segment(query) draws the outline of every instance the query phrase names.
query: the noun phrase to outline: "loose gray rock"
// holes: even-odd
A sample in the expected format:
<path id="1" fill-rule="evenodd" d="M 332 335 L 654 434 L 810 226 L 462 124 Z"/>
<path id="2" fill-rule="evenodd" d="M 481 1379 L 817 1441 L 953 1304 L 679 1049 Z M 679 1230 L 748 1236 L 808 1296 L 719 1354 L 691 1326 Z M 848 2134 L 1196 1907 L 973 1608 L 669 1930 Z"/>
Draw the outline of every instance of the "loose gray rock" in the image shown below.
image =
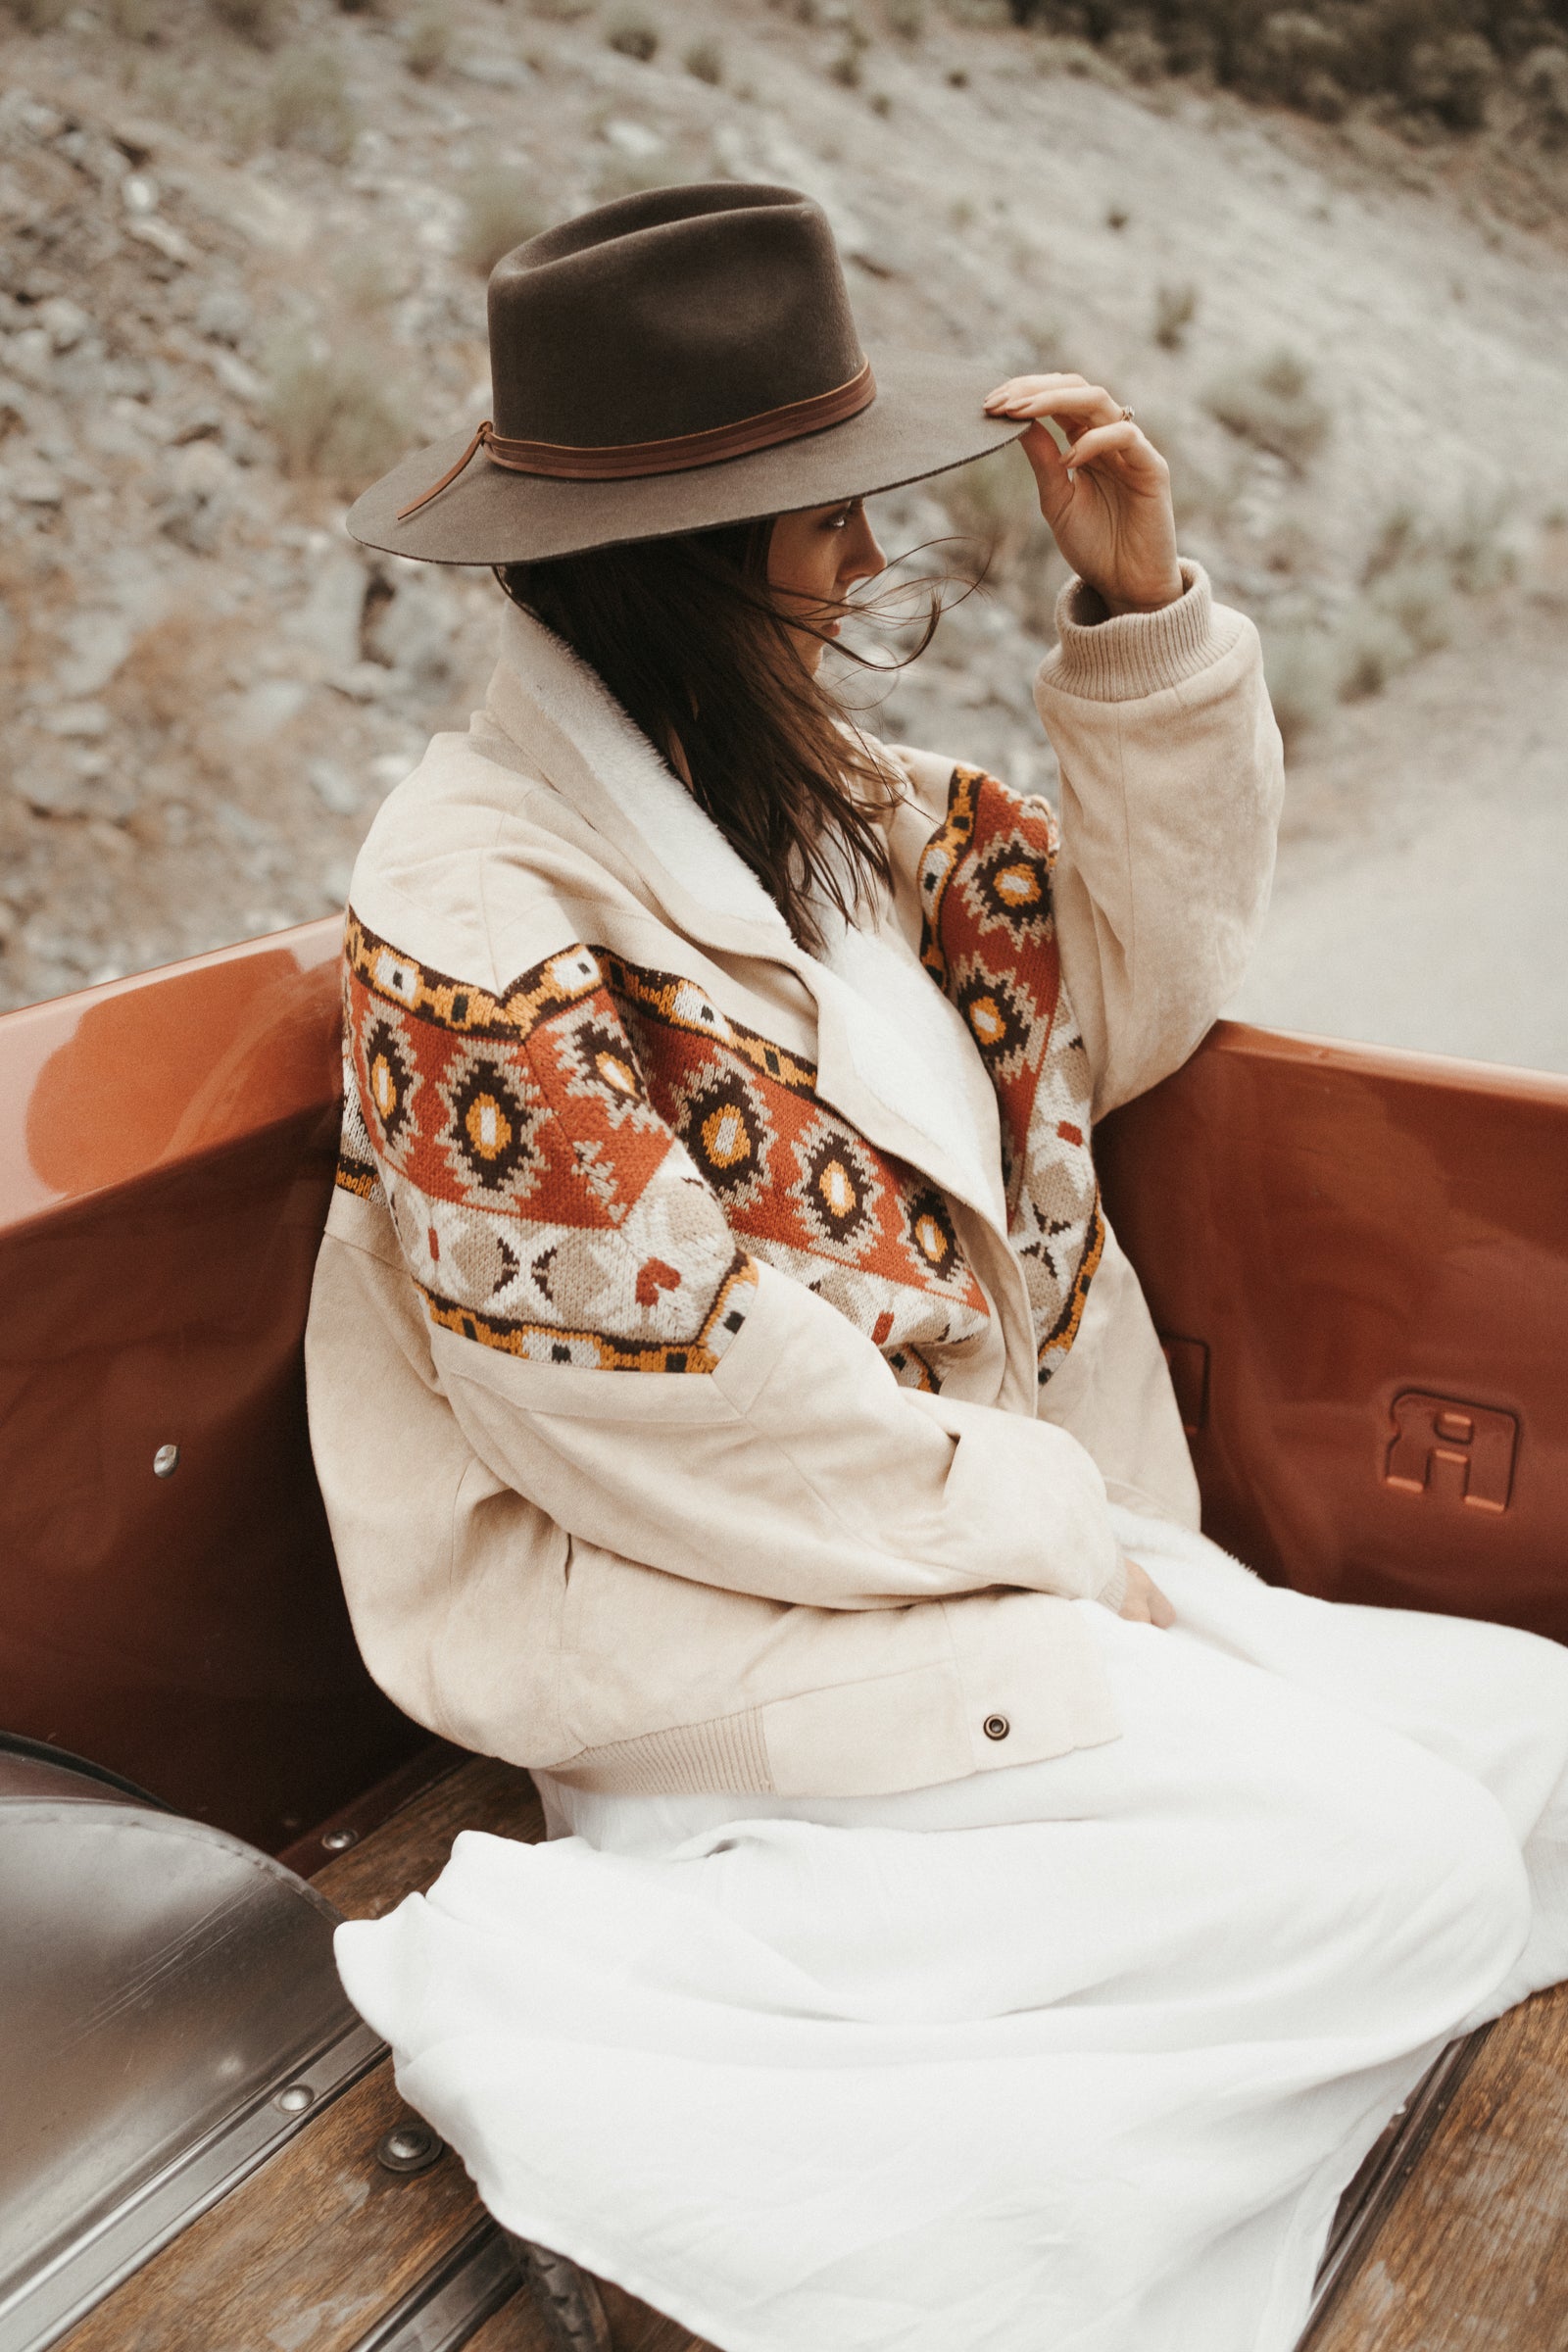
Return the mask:
<path id="1" fill-rule="evenodd" d="M 341 763 L 329 759 L 319 759 L 309 763 L 307 770 L 308 781 L 324 807 L 334 815 L 347 816 L 357 812 L 362 797 L 361 788 Z"/>
<path id="2" fill-rule="evenodd" d="M 244 294 L 236 288 L 217 286 L 209 289 L 202 297 L 197 309 L 194 321 L 197 332 L 210 340 L 231 347 L 238 346 L 250 332 L 254 319 L 252 305 Z"/>

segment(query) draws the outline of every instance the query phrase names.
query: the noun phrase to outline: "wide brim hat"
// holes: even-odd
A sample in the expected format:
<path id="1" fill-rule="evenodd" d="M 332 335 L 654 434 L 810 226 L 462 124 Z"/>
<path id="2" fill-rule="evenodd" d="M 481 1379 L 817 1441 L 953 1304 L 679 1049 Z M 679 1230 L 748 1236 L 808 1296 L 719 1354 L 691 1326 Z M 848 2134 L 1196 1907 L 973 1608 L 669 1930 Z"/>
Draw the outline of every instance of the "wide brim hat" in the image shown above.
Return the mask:
<path id="1" fill-rule="evenodd" d="M 408 456 L 354 504 L 346 527 L 363 544 L 416 560 L 467 565 L 538 561 L 609 545 L 673 535 L 869 495 L 958 466 L 1018 437 L 1024 425 L 983 412 L 989 380 L 971 358 L 862 348 L 827 216 L 800 190 L 770 185 L 708 182 L 644 192 L 599 207 L 517 247 L 497 265 L 488 283 L 493 417 Z"/>

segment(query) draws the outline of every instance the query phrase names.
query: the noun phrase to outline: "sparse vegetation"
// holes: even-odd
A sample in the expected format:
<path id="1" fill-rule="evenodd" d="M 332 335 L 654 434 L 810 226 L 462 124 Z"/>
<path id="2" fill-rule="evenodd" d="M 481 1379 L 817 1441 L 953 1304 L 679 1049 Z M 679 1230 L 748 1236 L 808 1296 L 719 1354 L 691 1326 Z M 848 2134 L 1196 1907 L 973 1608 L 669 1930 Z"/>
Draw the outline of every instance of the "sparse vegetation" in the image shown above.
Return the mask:
<path id="1" fill-rule="evenodd" d="M 715 87 L 722 83 L 724 67 L 722 48 L 716 39 L 705 37 L 691 43 L 684 53 L 682 62 L 687 72 L 696 79 Z"/>
<path id="2" fill-rule="evenodd" d="M 1559 0 L 1443 0 L 1441 7 L 1414 0 L 1322 0 L 1290 8 L 1271 0 L 1007 0 L 1011 21 L 1055 35 L 1054 48 L 1082 42 L 1130 80 L 1148 85 L 1167 74 L 1191 75 L 1336 122 L 1356 106 L 1410 126 L 1472 136 L 1497 115 L 1506 125 L 1517 122 L 1546 146 L 1568 140 L 1568 11 Z"/>
<path id="3" fill-rule="evenodd" d="M 922 37 L 926 29 L 928 19 L 926 0 L 887 0 L 886 15 L 889 29 L 895 38 L 913 44 Z"/>
<path id="4" fill-rule="evenodd" d="M 427 0 L 410 20 L 404 43 L 404 61 L 408 70 L 416 76 L 426 77 L 440 71 L 449 60 L 455 28 L 447 0 Z"/>
<path id="5" fill-rule="evenodd" d="M 1286 748 L 1289 753 L 1311 727 L 1321 723 L 1333 710 L 1341 694 L 1341 661 L 1332 636 L 1322 627 L 1299 623 L 1263 631 L 1266 681 Z"/>
<path id="6" fill-rule="evenodd" d="M 1311 368 L 1299 355 L 1283 347 L 1252 366 L 1238 368 L 1209 385 L 1204 404 L 1221 424 L 1253 447 L 1276 456 L 1297 471 L 1302 471 L 1327 439 L 1331 423 L 1330 412 L 1313 389 Z"/>
<path id="7" fill-rule="evenodd" d="M 122 38 L 138 43 L 151 42 L 159 36 L 164 12 L 161 0 L 108 0 L 106 18 L 112 30 Z"/>
<path id="8" fill-rule="evenodd" d="M 207 0 L 213 16 L 231 30 L 260 47 L 272 47 L 281 36 L 285 18 L 283 0 Z"/>
<path id="9" fill-rule="evenodd" d="M 642 63 L 652 62 L 660 47 L 660 27 L 654 19 L 640 8 L 623 8 L 612 18 L 606 27 L 606 41 L 612 51 Z"/>
<path id="10" fill-rule="evenodd" d="M 595 181 L 595 199 L 600 202 L 644 193 L 669 184 L 686 175 L 666 153 L 660 151 L 653 154 L 632 156 L 621 153 L 612 154 L 600 169 Z"/>
<path id="11" fill-rule="evenodd" d="M 831 78 L 845 88 L 854 89 L 858 87 L 862 78 L 861 50 L 855 42 L 847 40 L 837 51 L 830 62 L 828 70 Z"/>
<path id="12" fill-rule="evenodd" d="M 341 61 L 332 49 L 318 46 L 288 47 L 283 50 L 272 70 L 265 95 L 263 115 L 265 133 L 273 145 L 308 151 L 334 163 L 344 162 L 352 149 L 358 124 Z"/>
<path id="13" fill-rule="evenodd" d="M 1187 330 L 1197 316 L 1200 298 L 1197 286 L 1189 281 L 1178 285 L 1160 284 L 1155 293 L 1152 333 L 1154 342 L 1165 350 L 1176 351 L 1183 347 Z"/>
<path id="14" fill-rule="evenodd" d="M 267 421 L 277 443 L 286 473 L 319 478 L 348 495 L 359 490 L 396 459 L 409 434 L 401 400 L 388 382 L 384 356 L 368 348 L 336 350 L 306 335 L 286 339 L 273 353 L 266 406 Z"/>
<path id="15" fill-rule="evenodd" d="M 1436 518 L 1407 504 L 1392 509 L 1373 536 L 1356 596 L 1335 622 L 1298 612 L 1264 632 L 1267 677 L 1288 747 L 1326 717 L 1336 703 L 1375 696 L 1422 658 L 1439 650 L 1458 632 L 1462 598 L 1497 587 L 1513 575 L 1514 555 L 1504 530 L 1504 508 L 1494 502 L 1462 508 L 1447 519 Z M 1298 562 L 1310 551 L 1298 546 Z"/>
<path id="16" fill-rule="evenodd" d="M 464 217 L 459 245 L 460 258 L 480 274 L 486 277 L 503 256 L 550 225 L 550 216 L 540 202 L 531 179 L 514 166 L 481 166 L 470 172 L 462 184 Z"/>

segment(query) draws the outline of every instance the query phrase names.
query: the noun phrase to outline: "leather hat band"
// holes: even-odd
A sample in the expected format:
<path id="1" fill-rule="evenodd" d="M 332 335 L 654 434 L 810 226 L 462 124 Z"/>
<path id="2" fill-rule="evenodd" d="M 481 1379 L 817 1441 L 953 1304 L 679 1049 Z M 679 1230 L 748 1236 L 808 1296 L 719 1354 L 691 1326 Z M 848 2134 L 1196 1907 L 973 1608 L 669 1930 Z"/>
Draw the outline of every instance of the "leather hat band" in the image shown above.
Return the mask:
<path id="1" fill-rule="evenodd" d="M 552 478 L 574 480 L 614 480 L 672 473 L 747 455 L 808 435 L 849 419 L 873 402 L 876 389 L 868 360 L 852 379 L 831 390 L 730 423 L 686 435 L 635 444 L 575 446 L 508 438 L 497 434 L 490 420 L 482 422 L 458 460 L 443 477 L 398 513 L 400 522 L 419 510 L 457 479 L 482 446 L 493 462 L 507 469 Z"/>

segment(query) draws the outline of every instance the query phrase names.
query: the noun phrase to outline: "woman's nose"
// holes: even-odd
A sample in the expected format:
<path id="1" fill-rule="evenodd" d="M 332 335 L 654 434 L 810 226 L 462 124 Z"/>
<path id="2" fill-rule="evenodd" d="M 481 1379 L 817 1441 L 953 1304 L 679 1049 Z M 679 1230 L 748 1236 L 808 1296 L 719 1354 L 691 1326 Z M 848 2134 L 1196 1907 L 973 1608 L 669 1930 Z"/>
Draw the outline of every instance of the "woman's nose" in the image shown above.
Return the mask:
<path id="1" fill-rule="evenodd" d="M 841 570 L 841 584 L 846 588 L 862 579 L 874 576 L 886 568 L 886 558 L 869 521 L 862 513 L 858 517 L 850 535 L 851 543 L 846 549 Z"/>

